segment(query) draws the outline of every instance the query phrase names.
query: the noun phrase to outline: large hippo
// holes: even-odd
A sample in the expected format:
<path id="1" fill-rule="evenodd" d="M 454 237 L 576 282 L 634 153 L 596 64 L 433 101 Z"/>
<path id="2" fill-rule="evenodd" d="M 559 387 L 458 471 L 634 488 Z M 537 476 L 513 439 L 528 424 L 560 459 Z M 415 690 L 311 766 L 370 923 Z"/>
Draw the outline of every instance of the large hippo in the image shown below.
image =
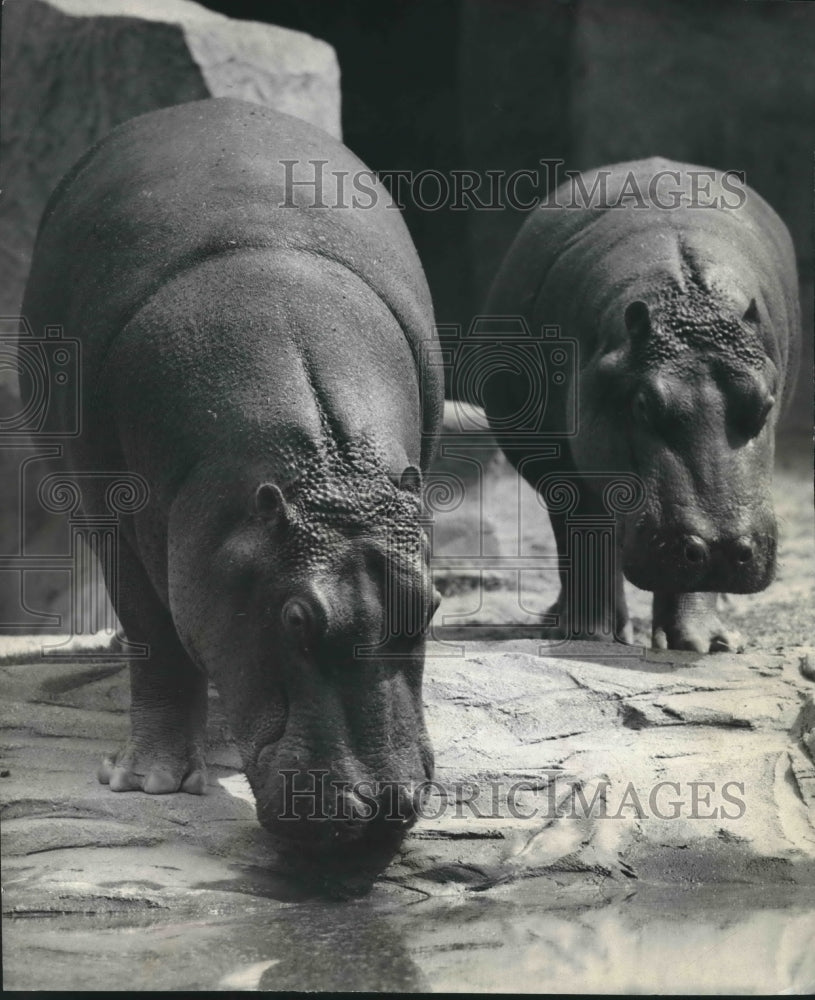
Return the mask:
<path id="1" fill-rule="evenodd" d="M 343 145 L 303 121 L 249 103 L 224 99 L 182 104 L 138 117 L 116 128 L 81 159 L 58 186 L 42 218 L 23 310 L 35 332 L 52 323 L 82 343 L 82 432 L 66 449 L 74 473 L 128 471 L 146 480 L 150 502 L 122 523 L 120 551 L 107 583 L 129 642 L 149 645 L 150 658 L 131 662 L 131 735 L 103 765 L 98 777 L 115 791 L 203 793 L 208 679 L 216 686 L 256 798 L 258 815 L 282 849 L 326 859 L 391 851 L 417 815 L 413 791 L 432 773 L 421 695 L 425 629 L 438 600 L 431 586 L 422 509 L 422 478 L 434 451 L 444 403 L 439 370 L 425 365 L 424 343 L 433 336 L 432 306 L 423 272 L 402 218 L 372 174 Z M 87 476 L 81 483 L 86 510 L 102 503 Z M 333 173 L 347 185 L 338 194 Z"/>
<path id="2" fill-rule="evenodd" d="M 613 617 L 618 636 L 631 640 L 622 573 L 636 586 L 653 592 L 653 642 L 656 647 L 711 651 L 737 648 L 741 640 L 717 616 L 718 592 L 748 593 L 765 589 L 773 577 L 776 558 L 776 528 L 771 496 L 775 427 L 794 384 L 800 335 L 796 259 L 788 231 L 773 210 L 737 176 L 656 158 L 611 166 L 572 177 L 528 218 L 503 261 L 486 302 L 486 315 L 522 317 L 532 334 L 549 324 L 576 342 L 578 359 L 571 376 L 550 378 L 542 391 L 539 425 L 521 446 L 511 416 L 530 395 L 529 377 L 522 364 L 510 364 L 486 380 L 481 400 L 499 440 L 506 443 L 509 457 L 534 486 L 558 471 L 580 491 L 577 516 L 603 520 L 605 509 L 592 483 L 604 484 L 618 472 L 638 477 L 646 495 L 643 507 L 618 518 L 615 583 L 607 588 L 608 598 L 580 610 L 581 621 Z M 554 608 L 567 624 L 575 614 L 566 601 L 567 543 L 566 514 L 549 509 L 561 561 L 561 596 Z M 544 456 L 540 447 L 561 434 L 559 456 Z M 585 634 L 601 633 L 591 620 Z"/>

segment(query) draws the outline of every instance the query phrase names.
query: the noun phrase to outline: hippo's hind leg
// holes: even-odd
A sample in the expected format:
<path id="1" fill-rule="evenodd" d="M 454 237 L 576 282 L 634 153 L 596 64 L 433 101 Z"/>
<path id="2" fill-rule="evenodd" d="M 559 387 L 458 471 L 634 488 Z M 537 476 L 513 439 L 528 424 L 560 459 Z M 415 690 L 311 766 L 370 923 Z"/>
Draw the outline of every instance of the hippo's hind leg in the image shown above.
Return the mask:
<path id="1" fill-rule="evenodd" d="M 99 781 L 110 786 L 113 791 L 141 790 L 154 794 L 182 791 L 202 795 L 206 786 L 205 746 L 207 705 L 207 679 L 203 672 L 194 665 L 178 639 L 170 614 L 159 600 L 140 562 L 123 539 L 119 551 L 117 612 L 129 641 L 150 647 L 146 659 L 132 659 L 130 666 L 131 705 L 130 710 L 131 733 L 127 741 L 117 752 L 105 758 L 98 772 Z"/>
<path id="2" fill-rule="evenodd" d="M 716 608 L 718 594 L 714 592 L 675 593 L 655 592 L 653 599 L 653 616 L 652 625 L 653 647 L 660 649 L 684 649 L 702 652 L 739 651 L 743 650 L 743 642 L 738 632 L 726 628 L 719 617 Z"/>

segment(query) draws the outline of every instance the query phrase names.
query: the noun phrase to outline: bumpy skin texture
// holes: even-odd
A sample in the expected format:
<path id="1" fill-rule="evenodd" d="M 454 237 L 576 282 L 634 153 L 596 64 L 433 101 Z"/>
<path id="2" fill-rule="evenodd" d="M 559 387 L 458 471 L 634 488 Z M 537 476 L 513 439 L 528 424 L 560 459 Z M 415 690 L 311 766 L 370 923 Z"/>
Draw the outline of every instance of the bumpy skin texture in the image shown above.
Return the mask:
<path id="1" fill-rule="evenodd" d="M 388 616 L 388 587 L 396 588 L 424 625 L 434 609 L 421 530 L 420 477 L 432 458 L 442 415 L 442 387 L 437 368 L 426 367 L 424 349 L 433 335 L 432 307 L 423 272 L 400 214 L 379 185 L 374 207 L 352 207 L 350 181 L 341 204 L 334 193 L 332 170 L 372 183 L 371 174 L 344 146 L 302 121 L 244 102 L 214 99 L 161 110 L 124 123 L 84 156 L 56 189 L 41 224 L 23 310 L 36 332 L 53 322 L 82 342 L 82 434 L 68 446 L 68 465 L 76 471 L 136 471 L 150 486 L 149 504 L 122 522 L 117 611 L 130 641 L 150 644 L 150 659 L 131 663 L 131 738 L 99 771 L 112 790 L 203 792 L 207 679 L 215 681 L 258 800 L 258 814 L 284 846 L 324 852 L 386 839 L 384 824 L 365 823 L 353 798 L 344 825 L 276 821 L 284 806 L 281 769 L 325 769 L 329 780 L 420 782 L 433 766 L 420 703 L 424 644 L 421 627 L 405 628 Z M 325 171 L 324 207 L 314 207 L 314 187 L 286 185 L 286 179 L 306 180 Z M 85 510 L 103 504 L 83 480 Z M 294 805 L 294 818 L 309 811 L 307 800 Z M 414 816 L 409 813 L 392 837 L 396 841 Z M 360 659 L 358 645 L 375 651 Z"/>
<path id="2" fill-rule="evenodd" d="M 505 257 L 483 311 L 490 316 L 521 316 L 533 332 L 552 324 L 579 345 L 577 369 L 561 386 L 549 381 L 538 421 L 519 446 L 510 417 L 531 391 L 526 375 L 506 368 L 485 380 L 482 403 L 507 454 L 533 486 L 553 471 L 565 474 L 581 492 L 576 514 L 601 518 L 605 510 L 587 474 L 635 473 L 645 487 L 645 506 L 636 513 L 618 518 L 615 608 L 600 604 L 592 610 L 600 623 L 613 613 L 618 636 L 631 639 L 621 571 L 637 586 L 654 591 L 653 640 L 656 647 L 714 650 L 740 648 L 741 639 L 716 616 L 716 592 L 751 592 L 766 588 L 774 573 L 776 528 L 770 493 L 775 425 L 794 384 L 800 335 L 796 261 L 789 234 L 777 215 L 756 193 L 733 178 L 698 167 L 655 159 L 614 165 L 581 175 L 581 185 L 567 181 L 549 202 L 531 214 Z M 561 557 L 568 557 L 565 515 L 549 511 Z M 570 635 L 564 571 L 562 594 L 554 608 Z M 543 443 L 558 443 L 558 457 L 539 458 Z M 577 433 L 564 437 L 571 407 L 577 412 Z"/>

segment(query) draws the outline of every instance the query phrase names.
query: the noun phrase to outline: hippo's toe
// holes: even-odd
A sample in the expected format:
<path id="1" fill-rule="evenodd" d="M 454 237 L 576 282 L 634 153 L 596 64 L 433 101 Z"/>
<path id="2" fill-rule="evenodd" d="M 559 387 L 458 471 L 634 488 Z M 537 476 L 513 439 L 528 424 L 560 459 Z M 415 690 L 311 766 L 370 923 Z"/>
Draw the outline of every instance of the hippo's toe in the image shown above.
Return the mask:
<path id="1" fill-rule="evenodd" d="M 565 595 L 562 590 L 557 600 L 546 610 L 546 616 L 550 621 L 554 616 L 557 620 L 557 626 L 545 626 L 547 637 L 561 639 L 607 641 L 614 639 L 626 644 L 633 644 L 634 640 L 633 626 L 629 617 L 624 593 L 620 583 L 614 604 L 610 606 L 593 606 L 587 609 L 578 609 L 577 615 L 572 613 Z M 614 623 L 613 637 L 609 633 L 609 622 L 613 617 Z"/>
<path id="2" fill-rule="evenodd" d="M 98 780 L 115 792 L 140 791 L 150 794 L 166 794 L 180 791 L 192 794 L 204 794 L 207 782 L 206 766 L 202 756 L 196 752 L 188 754 L 152 751 L 145 753 L 128 744 L 120 752 L 105 757 L 97 773 Z"/>
<path id="3" fill-rule="evenodd" d="M 662 628 L 655 629 L 653 635 L 653 648 L 665 650 L 671 649 L 695 651 L 704 653 L 725 652 L 742 652 L 744 647 L 743 640 L 738 632 L 719 627 L 710 634 L 696 630 L 686 633 L 671 631 L 667 632 Z"/>
<path id="4" fill-rule="evenodd" d="M 655 594 L 652 640 L 654 648 L 696 651 L 702 653 L 725 652 L 741 652 L 745 646 L 738 631 L 725 627 L 715 608 L 716 593 L 691 593 L 686 594 Z"/>

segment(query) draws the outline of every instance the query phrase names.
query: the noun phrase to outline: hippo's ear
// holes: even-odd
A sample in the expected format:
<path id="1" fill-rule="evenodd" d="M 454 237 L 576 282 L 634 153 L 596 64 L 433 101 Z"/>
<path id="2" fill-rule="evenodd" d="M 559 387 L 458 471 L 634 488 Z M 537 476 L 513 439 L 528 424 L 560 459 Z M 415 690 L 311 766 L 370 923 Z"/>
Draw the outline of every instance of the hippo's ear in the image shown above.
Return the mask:
<path id="1" fill-rule="evenodd" d="M 256 490 L 253 500 L 254 512 L 265 519 L 276 519 L 285 515 L 287 504 L 280 489 L 277 485 L 270 483 L 262 483 Z"/>
<path id="2" fill-rule="evenodd" d="M 422 489 L 422 478 L 420 470 L 416 466 L 408 465 L 402 472 L 399 485 L 401 489 L 414 494 L 419 495 Z"/>
<path id="3" fill-rule="evenodd" d="M 742 318 L 744 322 L 745 322 L 755 325 L 759 323 L 759 317 L 756 300 L 752 298 Z"/>
<path id="4" fill-rule="evenodd" d="M 644 340 L 651 333 L 651 320 L 649 308 L 646 303 L 640 300 L 635 300 L 626 307 L 624 314 L 624 321 L 628 332 L 633 340 Z"/>

